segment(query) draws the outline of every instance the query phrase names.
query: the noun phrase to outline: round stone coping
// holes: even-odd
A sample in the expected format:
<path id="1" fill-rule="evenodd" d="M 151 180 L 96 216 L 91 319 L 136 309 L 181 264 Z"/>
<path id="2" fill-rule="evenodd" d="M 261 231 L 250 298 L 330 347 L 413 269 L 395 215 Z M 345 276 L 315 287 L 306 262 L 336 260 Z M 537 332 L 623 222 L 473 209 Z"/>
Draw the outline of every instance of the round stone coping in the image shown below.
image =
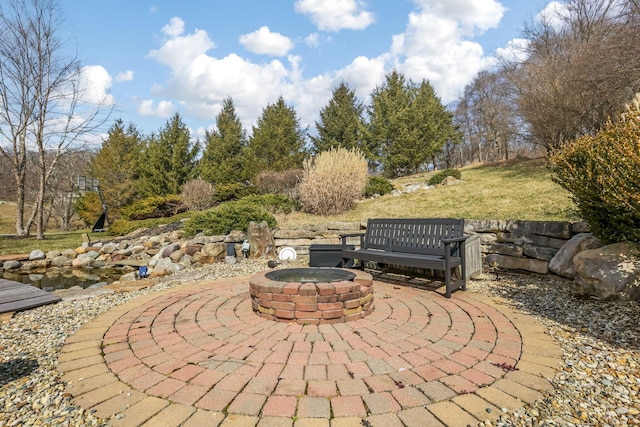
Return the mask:
<path id="1" fill-rule="evenodd" d="M 438 421 L 445 425 L 471 424 L 499 417 L 501 407 L 513 411 L 542 397 L 562 360 L 562 350 L 536 319 L 510 306 L 508 301 L 460 291 L 449 300 L 434 292 L 375 281 L 378 305 L 372 316 L 349 323 L 319 326 L 276 323 L 252 315 L 246 277 L 207 282 L 190 288 L 178 288 L 147 294 L 98 316 L 66 340 L 57 364 L 75 404 L 116 425 L 132 426 L 146 424 L 179 425 L 206 420 L 215 425 L 229 417 L 255 424 L 262 420 L 331 418 L 356 423 L 361 419 L 375 420 L 382 417 L 390 423 L 417 425 Z"/>
<path id="2" fill-rule="evenodd" d="M 357 275 L 349 270 L 334 268 L 310 268 L 289 268 L 273 270 L 263 274 L 266 278 L 275 282 L 290 282 L 313 283 L 327 283 L 343 281 L 352 281 Z"/>

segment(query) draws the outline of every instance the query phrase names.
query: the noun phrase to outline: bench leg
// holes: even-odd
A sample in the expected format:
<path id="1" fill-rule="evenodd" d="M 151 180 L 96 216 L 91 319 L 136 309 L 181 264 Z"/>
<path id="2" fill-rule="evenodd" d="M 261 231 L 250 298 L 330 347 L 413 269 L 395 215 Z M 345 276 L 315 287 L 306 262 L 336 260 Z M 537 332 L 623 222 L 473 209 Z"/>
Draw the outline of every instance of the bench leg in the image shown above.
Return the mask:
<path id="1" fill-rule="evenodd" d="M 446 286 L 445 295 L 446 298 L 451 298 L 451 273 L 451 269 L 449 268 L 445 268 L 445 282 Z"/>

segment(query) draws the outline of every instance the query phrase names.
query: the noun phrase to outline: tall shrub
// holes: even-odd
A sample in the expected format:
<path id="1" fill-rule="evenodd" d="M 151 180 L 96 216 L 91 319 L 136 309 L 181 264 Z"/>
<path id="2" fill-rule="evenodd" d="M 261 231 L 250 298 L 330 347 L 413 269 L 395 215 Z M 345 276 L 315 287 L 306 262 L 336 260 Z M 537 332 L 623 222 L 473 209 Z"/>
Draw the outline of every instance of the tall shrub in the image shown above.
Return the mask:
<path id="1" fill-rule="evenodd" d="M 337 214 L 353 208 L 357 199 L 361 198 L 364 194 L 368 173 L 367 161 L 362 153 L 356 149 L 352 150 L 338 148 L 322 152 L 314 159 L 306 160 L 304 166 L 304 176 L 299 188 L 299 196 L 303 210 L 313 214 L 324 215 Z"/>
<path id="2" fill-rule="evenodd" d="M 189 210 L 196 211 L 200 211 L 205 210 L 213 206 L 215 202 L 215 187 L 209 182 L 202 179 L 193 179 L 193 180 L 186 182 L 183 188 L 182 195 L 182 200 Z"/>
<path id="3" fill-rule="evenodd" d="M 589 225 L 594 235 L 604 242 L 609 243 L 624 241 L 640 241 L 640 93 L 626 109 L 617 122 L 608 121 L 602 130 L 596 134 L 580 138 L 553 153 L 551 158 L 557 182 L 571 193 L 582 217 Z"/>

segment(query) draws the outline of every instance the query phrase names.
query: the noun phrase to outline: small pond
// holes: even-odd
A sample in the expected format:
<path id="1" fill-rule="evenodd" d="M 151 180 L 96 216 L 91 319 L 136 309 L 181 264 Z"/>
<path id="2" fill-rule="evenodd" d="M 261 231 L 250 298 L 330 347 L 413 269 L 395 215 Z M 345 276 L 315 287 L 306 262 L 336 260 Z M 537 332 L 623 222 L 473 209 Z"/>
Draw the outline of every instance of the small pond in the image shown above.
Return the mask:
<path id="1" fill-rule="evenodd" d="M 78 286 L 83 288 L 87 288 L 97 283 L 103 283 L 107 284 L 117 280 L 123 273 L 120 269 L 102 268 L 94 268 L 92 269 L 49 269 L 45 271 L 15 272 L 6 272 L 0 273 L 0 277 L 4 279 L 31 285 L 46 291 L 51 291 L 59 289 L 66 289 Z"/>

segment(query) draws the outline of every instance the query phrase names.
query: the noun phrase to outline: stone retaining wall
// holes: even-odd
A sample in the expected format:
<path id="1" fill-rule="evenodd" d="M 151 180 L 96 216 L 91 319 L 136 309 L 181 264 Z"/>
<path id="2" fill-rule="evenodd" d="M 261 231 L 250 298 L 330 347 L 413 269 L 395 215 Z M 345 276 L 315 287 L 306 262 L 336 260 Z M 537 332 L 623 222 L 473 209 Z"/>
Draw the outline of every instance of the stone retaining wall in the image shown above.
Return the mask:
<path id="1" fill-rule="evenodd" d="M 485 265 L 492 265 L 509 270 L 522 270 L 542 274 L 549 274 L 549 263 L 560 249 L 575 235 L 589 231 L 588 225 L 584 222 L 548 221 L 496 220 L 465 220 L 465 231 L 471 235 L 478 235 L 480 239 L 481 257 Z M 317 244 L 340 244 L 340 234 L 358 233 L 366 231 L 366 221 L 360 222 L 335 222 L 309 226 L 278 229 L 273 232 L 276 248 L 292 246 L 298 254 L 305 255 L 309 254 L 309 246 Z M 359 245 L 359 238 L 350 238 L 348 244 Z"/>

